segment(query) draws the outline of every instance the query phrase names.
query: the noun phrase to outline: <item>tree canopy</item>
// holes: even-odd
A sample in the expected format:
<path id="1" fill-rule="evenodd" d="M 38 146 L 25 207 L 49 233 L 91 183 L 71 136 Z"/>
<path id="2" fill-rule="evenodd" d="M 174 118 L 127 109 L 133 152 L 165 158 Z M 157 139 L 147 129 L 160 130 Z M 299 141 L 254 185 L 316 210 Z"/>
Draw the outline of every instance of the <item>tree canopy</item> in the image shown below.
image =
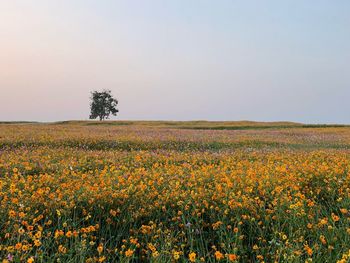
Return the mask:
<path id="1" fill-rule="evenodd" d="M 116 107 L 117 107 L 118 101 L 112 95 L 110 90 L 104 90 L 100 92 L 99 91 L 95 91 L 91 92 L 91 98 L 90 109 L 91 111 L 89 119 L 94 119 L 99 118 L 100 122 L 101 121 L 105 119 L 108 119 L 110 115 L 112 115 L 116 116 L 119 111 Z"/>

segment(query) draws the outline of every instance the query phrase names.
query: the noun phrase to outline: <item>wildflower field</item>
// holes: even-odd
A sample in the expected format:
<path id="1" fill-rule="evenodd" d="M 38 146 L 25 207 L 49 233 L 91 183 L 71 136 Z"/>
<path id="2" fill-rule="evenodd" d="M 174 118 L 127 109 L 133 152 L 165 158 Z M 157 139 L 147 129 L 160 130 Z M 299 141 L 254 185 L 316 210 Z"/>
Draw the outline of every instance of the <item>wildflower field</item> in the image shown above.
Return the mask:
<path id="1" fill-rule="evenodd" d="M 315 126 L 285 123 L 135 122 L 113 122 L 67 122 L 51 124 L 18 123 L 14 124 L 0 124 L 0 262 L 312 262 L 350 262 L 350 128 L 339 126 Z"/>

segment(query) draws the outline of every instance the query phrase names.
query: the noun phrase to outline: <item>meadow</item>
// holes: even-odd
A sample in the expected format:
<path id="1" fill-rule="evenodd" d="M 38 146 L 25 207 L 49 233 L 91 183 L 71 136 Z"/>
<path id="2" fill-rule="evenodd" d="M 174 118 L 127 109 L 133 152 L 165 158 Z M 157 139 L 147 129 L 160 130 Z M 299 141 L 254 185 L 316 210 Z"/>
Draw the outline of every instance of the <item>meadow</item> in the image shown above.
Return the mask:
<path id="1" fill-rule="evenodd" d="M 0 262 L 222 262 L 350 262 L 350 127 L 338 125 L 306 125 L 294 123 L 214 122 L 155 122 L 112 121 L 106 122 L 18 123 L 0 123 Z"/>

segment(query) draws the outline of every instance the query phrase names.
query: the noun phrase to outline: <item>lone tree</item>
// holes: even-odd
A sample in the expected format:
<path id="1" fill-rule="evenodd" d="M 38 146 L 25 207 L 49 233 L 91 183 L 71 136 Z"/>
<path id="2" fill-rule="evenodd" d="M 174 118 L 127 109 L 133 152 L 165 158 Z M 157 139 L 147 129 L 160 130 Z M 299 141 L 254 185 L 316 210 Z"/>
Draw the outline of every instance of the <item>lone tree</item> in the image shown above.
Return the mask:
<path id="1" fill-rule="evenodd" d="M 111 114 L 115 116 L 117 115 L 118 111 L 117 107 L 118 101 L 114 98 L 113 97 L 110 90 L 104 90 L 101 92 L 95 91 L 91 92 L 91 100 L 90 107 L 91 111 L 89 119 L 94 119 L 99 118 L 100 122 L 101 121 L 105 119 L 108 119 Z"/>

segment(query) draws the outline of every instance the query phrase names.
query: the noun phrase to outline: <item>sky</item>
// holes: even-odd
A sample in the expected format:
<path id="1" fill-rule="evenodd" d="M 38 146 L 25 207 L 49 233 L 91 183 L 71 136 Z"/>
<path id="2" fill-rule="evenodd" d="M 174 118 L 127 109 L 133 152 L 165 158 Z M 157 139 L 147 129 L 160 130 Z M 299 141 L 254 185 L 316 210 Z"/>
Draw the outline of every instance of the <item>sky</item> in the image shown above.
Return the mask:
<path id="1" fill-rule="evenodd" d="M 294 121 L 308 123 L 350 123 L 350 0 L 322 1 L 293 0 L 280 1 L 226 0 L 127 0 L 123 1 L 111 0 L 0 0 L 0 121 L 51 121 L 88 119 L 90 91 L 110 89 L 118 100 L 119 115 L 111 119 L 134 120 L 219 120 Z"/>

